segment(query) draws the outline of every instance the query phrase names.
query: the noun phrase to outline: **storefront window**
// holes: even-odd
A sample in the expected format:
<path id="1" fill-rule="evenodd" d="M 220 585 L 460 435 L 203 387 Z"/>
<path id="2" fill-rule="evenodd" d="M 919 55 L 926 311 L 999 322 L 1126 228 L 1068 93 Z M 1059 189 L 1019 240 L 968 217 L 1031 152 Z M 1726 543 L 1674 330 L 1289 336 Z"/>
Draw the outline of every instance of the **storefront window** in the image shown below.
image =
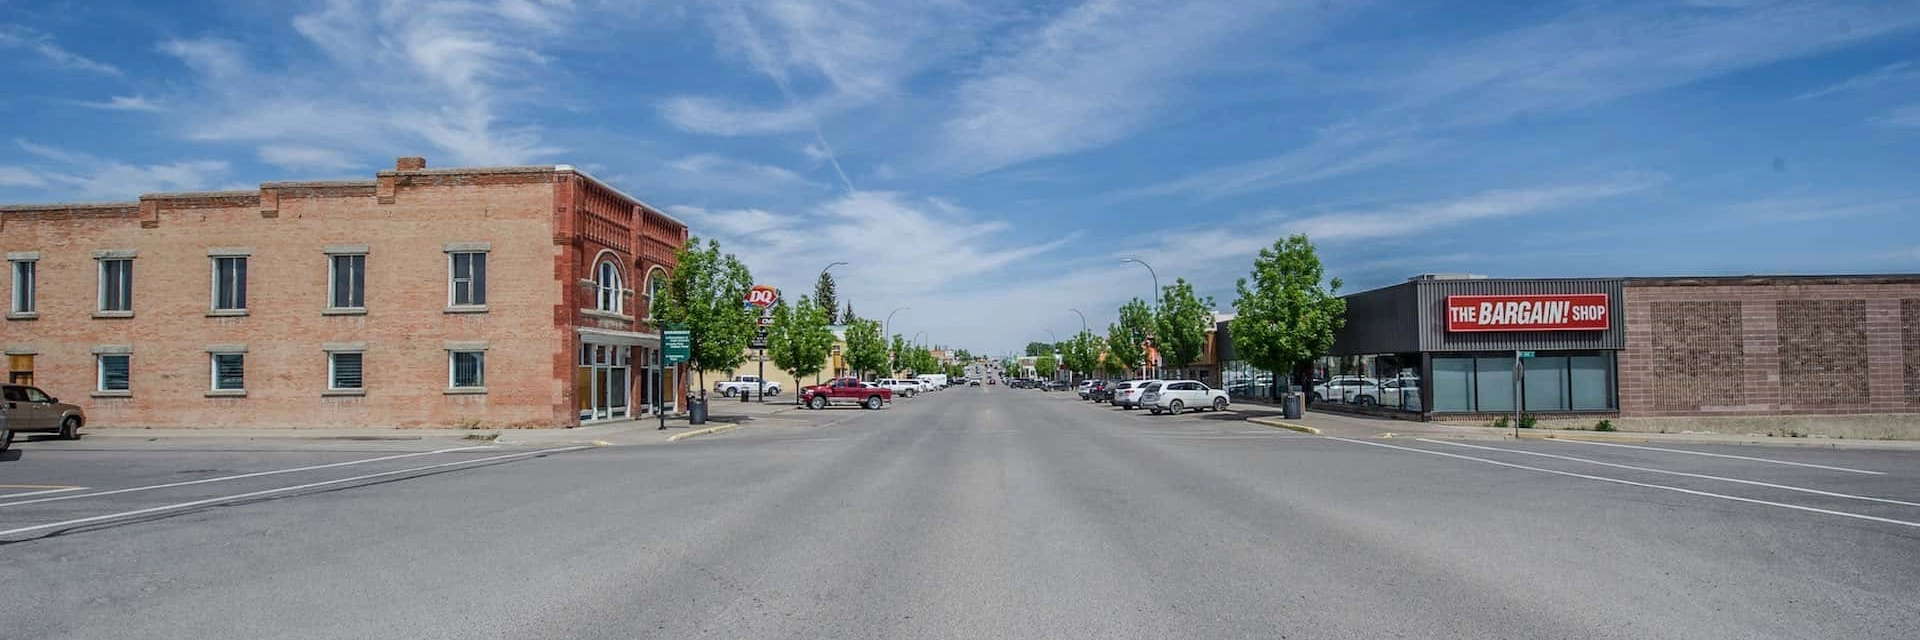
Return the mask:
<path id="1" fill-rule="evenodd" d="M 1609 410 L 1614 408 L 1612 387 L 1611 357 L 1607 355 L 1591 355 L 1569 357 L 1570 367 L 1571 405 L 1573 410 Z"/>
<path id="2" fill-rule="evenodd" d="M 1568 409 L 1567 368 L 1567 358 L 1560 356 L 1540 356 L 1523 361 L 1524 410 L 1529 411 L 1564 411 Z"/>
<path id="3" fill-rule="evenodd" d="M 1422 411 L 1421 390 L 1422 378 L 1418 354 L 1371 354 L 1354 356 L 1332 356 L 1321 359 L 1314 367 L 1317 374 L 1309 392 L 1315 402 L 1414 411 Z"/>
<path id="4" fill-rule="evenodd" d="M 1442 358 L 1436 357 L 1432 359 L 1433 375 L 1434 412 L 1473 412 L 1475 390 L 1474 385 L 1475 376 L 1474 359 L 1461 357 Z"/>
<path id="5" fill-rule="evenodd" d="M 1571 353 L 1562 355 L 1541 355 L 1524 360 L 1521 410 L 1528 412 L 1602 411 L 1614 409 L 1612 355 L 1607 353 Z M 1513 355 L 1483 355 L 1479 356 L 1435 356 L 1432 360 L 1434 371 L 1433 409 L 1437 412 L 1510 412 L 1514 410 Z"/>
<path id="6" fill-rule="evenodd" d="M 1506 412 L 1515 410 L 1514 400 L 1513 357 L 1509 356 L 1483 357 L 1476 358 L 1477 410 L 1483 412 Z"/>

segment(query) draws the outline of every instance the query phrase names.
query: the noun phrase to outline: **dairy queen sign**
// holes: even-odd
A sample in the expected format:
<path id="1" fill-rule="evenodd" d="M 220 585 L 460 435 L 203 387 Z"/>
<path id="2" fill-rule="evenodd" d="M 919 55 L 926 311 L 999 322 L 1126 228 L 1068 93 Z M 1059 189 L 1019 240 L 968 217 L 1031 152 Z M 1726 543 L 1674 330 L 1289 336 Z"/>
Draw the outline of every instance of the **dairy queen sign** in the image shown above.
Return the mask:
<path id="1" fill-rule="evenodd" d="M 779 293 L 777 289 L 766 285 L 754 285 L 747 293 L 744 299 L 744 304 L 763 310 L 768 310 L 778 301 Z"/>
<path id="2" fill-rule="evenodd" d="M 1595 331 L 1608 329 L 1610 325 L 1608 294 L 1593 294 L 1473 295 L 1447 296 L 1447 331 L 1452 332 L 1567 331 Z"/>

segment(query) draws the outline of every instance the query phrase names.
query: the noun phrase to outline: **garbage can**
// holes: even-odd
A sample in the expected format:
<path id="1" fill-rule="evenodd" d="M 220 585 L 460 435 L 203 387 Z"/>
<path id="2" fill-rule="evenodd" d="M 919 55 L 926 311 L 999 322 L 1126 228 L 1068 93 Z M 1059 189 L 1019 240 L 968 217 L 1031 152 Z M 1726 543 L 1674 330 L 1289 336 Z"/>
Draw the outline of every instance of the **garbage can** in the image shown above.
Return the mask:
<path id="1" fill-rule="evenodd" d="M 690 425 L 702 425 L 707 421 L 708 415 L 708 407 L 707 400 L 703 398 L 696 398 L 689 401 L 689 421 Z"/>
<path id="2" fill-rule="evenodd" d="M 1303 412 L 1302 407 L 1303 395 L 1296 393 L 1288 393 L 1283 396 L 1282 407 L 1284 419 L 1297 419 L 1301 418 Z"/>
<path id="3" fill-rule="evenodd" d="M 738 395 L 742 403 L 748 403 L 751 401 L 752 389 L 742 389 Z"/>

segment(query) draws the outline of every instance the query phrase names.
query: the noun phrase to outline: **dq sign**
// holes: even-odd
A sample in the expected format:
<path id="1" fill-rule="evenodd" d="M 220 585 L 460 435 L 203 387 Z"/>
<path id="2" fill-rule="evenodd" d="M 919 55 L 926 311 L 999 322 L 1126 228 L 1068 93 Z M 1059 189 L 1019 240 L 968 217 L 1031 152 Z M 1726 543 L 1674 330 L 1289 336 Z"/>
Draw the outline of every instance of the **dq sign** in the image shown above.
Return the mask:
<path id="1" fill-rule="evenodd" d="M 747 293 L 744 300 L 745 304 L 764 310 L 773 306 L 779 298 L 779 293 L 777 289 L 766 285 L 754 285 Z"/>

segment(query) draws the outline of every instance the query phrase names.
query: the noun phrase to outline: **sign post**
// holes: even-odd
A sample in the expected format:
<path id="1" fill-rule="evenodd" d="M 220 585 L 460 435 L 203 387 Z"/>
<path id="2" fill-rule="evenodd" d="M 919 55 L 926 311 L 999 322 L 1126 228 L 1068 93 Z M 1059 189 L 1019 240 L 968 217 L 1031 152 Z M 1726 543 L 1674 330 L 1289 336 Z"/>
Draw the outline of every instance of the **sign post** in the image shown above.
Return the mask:
<path id="1" fill-rule="evenodd" d="M 764 376 L 764 357 L 767 346 L 768 326 L 772 324 L 773 307 L 780 298 L 780 290 L 768 285 L 754 285 L 747 293 L 743 301 L 745 305 L 759 309 L 760 313 L 756 320 L 756 329 L 748 347 L 757 350 L 758 362 L 757 391 L 760 397 L 760 401 L 764 402 L 766 383 Z"/>
<path id="2" fill-rule="evenodd" d="M 1516 351 L 1513 370 L 1514 386 L 1514 400 L 1515 404 L 1514 413 L 1513 431 L 1516 441 L 1519 437 L 1519 432 L 1521 416 L 1521 408 L 1523 400 L 1523 390 L 1522 381 L 1524 374 L 1524 360 L 1534 357 L 1534 351 Z"/>
<path id="3" fill-rule="evenodd" d="M 670 329 L 662 332 L 662 347 L 660 351 L 661 375 L 664 381 L 667 366 L 689 361 L 691 352 L 690 331 L 682 329 L 676 330 Z M 658 430 L 665 430 L 664 403 L 665 385 L 655 384 L 656 392 L 655 407 L 659 422 Z"/>

